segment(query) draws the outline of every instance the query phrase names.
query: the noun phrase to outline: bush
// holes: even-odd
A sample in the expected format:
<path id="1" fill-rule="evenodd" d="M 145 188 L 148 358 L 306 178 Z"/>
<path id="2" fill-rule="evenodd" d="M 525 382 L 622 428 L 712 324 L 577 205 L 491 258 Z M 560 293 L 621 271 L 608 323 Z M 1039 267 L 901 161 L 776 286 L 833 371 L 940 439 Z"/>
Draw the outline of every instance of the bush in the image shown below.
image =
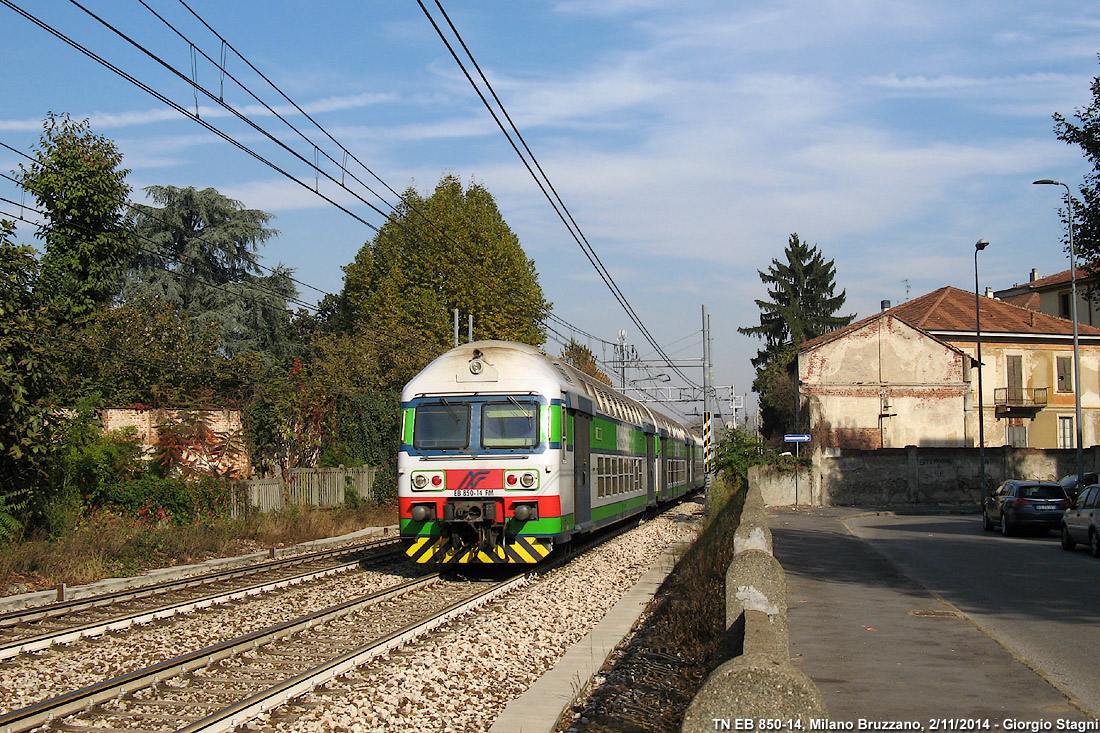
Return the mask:
<path id="1" fill-rule="evenodd" d="M 133 428 L 103 434 L 101 422 L 94 408 L 94 397 L 80 400 L 73 415 L 60 422 L 57 441 L 51 453 L 48 482 L 32 495 L 30 505 L 32 519 L 52 536 L 57 536 L 71 529 L 84 513 L 87 507 L 97 505 L 97 497 L 121 482 L 138 475 L 146 468 L 139 439 Z"/>
<path id="2" fill-rule="evenodd" d="M 101 493 L 100 500 L 95 506 L 113 508 L 131 516 L 160 523 L 190 524 L 202 517 L 212 517 L 226 514 L 232 485 L 210 477 L 191 479 L 163 477 L 148 472 L 129 481 L 116 484 Z"/>

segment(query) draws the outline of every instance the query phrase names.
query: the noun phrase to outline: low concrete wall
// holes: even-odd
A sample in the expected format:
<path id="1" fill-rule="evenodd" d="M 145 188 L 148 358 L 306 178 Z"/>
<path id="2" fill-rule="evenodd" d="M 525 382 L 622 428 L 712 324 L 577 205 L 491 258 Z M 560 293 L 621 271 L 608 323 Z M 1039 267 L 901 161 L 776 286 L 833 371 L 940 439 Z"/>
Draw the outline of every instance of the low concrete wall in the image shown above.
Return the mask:
<path id="1" fill-rule="evenodd" d="M 774 466 L 761 465 L 750 467 L 748 474 L 749 485 L 758 489 L 766 506 L 821 505 L 818 487 L 813 483 L 813 471 L 808 467 L 782 470 Z"/>
<path id="2" fill-rule="evenodd" d="M 735 721 L 765 719 L 774 724 L 773 730 L 810 730 L 810 720 L 828 717 L 824 701 L 815 684 L 791 663 L 788 640 L 785 573 L 771 552 L 772 543 L 763 508 L 765 501 L 759 490 L 750 485 L 739 527 L 734 537 L 735 554 L 726 575 L 726 603 L 728 646 L 733 657 L 715 670 L 707 679 L 687 710 L 682 725 L 682 733 L 734 729 Z"/>
<path id="3" fill-rule="evenodd" d="M 801 505 L 829 505 L 872 506 L 906 504 L 925 505 L 978 505 L 980 501 L 980 457 L 978 448 L 909 447 L 903 448 L 870 450 L 842 449 L 826 455 L 815 451 L 812 468 L 782 471 L 772 466 L 757 466 L 748 470 L 749 485 L 760 491 L 766 504 L 772 506 Z M 994 490 L 1003 480 L 1014 478 L 1054 480 L 1076 472 L 1076 451 L 1072 449 L 1042 449 L 1005 447 L 985 448 L 986 491 Z M 1100 464 L 1100 445 L 1084 450 L 1084 471 L 1095 471 Z"/>

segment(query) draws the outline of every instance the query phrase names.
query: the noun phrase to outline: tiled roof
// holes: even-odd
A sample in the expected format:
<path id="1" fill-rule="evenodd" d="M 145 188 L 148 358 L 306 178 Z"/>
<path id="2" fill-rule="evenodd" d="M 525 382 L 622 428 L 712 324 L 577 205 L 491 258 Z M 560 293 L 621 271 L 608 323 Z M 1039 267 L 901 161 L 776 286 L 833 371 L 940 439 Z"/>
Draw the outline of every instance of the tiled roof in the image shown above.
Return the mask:
<path id="1" fill-rule="evenodd" d="M 827 343 L 842 337 L 861 328 L 876 319 L 883 317 L 884 312 L 880 312 L 868 317 L 850 324 L 841 328 L 806 341 L 800 346 L 800 350 L 812 349 L 822 344 Z"/>
<path id="2" fill-rule="evenodd" d="M 1070 283 L 1071 279 L 1071 270 L 1069 269 L 1019 285 L 1013 287 L 1026 287 L 1033 290 L 1057 285 Z M 1091 277 L 1091 273 L 1087 270 L 1083 268 L 1077 268 L 1076 272 L 1076 276 L 1079 283 Z"/>
<path id="3" fill-rule="evenodd" d="M 1003 302 L 1036 311 L 1040 311 L 1040 293 L 1032 291 L 1010 296 L 998 296 Z"/>
<path id="4" fill-rule="evenodd" d="M 952 287 L 944 287 L 891 309 L 887 312 L 915 327 L 934 332 L 974 332 L 976 327 L 975 318 L 975 293 Z M 986 297 L 979 297 L 982 332 L 1070 336 L 1073 331 L 1073 321 Z M 1100 329 L 1084 324 L 1079 324 L 1080 335 L 1100 336 Z"/>
<path id="5" fill-rule="evenodd" d="M 946 332 L 975 333 L 975 293 L 947 286 L 808 341 L 801 346 L 802 350 L 811 349 L 844 336 L 879 318 L 892 316 L 919 330 L 932 334 Z M 1056 336 L 1072 336 L 1073 321 L 986 297 L 979 297 L 982 333 L 1002 333 Z M 1100 328 L 1079 323 L 1079 335 L 1093 337 L 1100 336 Z"/>

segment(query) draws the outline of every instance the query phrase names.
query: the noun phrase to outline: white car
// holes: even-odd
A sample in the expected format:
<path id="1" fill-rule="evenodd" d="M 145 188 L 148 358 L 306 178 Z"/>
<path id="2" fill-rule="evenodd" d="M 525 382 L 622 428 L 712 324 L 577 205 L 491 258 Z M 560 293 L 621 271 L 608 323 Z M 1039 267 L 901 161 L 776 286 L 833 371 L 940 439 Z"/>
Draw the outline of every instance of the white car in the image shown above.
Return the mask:
<path id="1" fill-rule="evenodd" d="M 1092 557 L 1100 557 L 1100 485 L 1095 484 L 1084 489 L 1071 506 L 1064 512 L 1061 530 L 1061 543 L 1063 550 L 1072 551 L 1078 543 L 1088 544 Z"/>

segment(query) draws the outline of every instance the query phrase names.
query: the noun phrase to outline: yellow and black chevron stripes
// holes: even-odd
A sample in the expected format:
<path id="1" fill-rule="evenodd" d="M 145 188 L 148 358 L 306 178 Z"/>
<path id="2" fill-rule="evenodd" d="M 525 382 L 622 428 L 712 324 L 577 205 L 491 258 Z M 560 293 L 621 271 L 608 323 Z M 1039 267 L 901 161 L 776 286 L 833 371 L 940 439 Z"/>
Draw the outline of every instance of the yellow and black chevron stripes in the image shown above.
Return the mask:
<path id="1" fill-rule="evenodd" d="M 516 563 L 533 564 L 539 562 L 550 554 L 553 544 L 551 539 L 519 536 L 506 543 L 487 551 L 475 546 L 454 546 L 449 538 L 429 537 L 419 537 L 406 549 L 406 554 L 418 563 L 437 563 L 441 564 L 474 563 L 492 564 Z"/>

